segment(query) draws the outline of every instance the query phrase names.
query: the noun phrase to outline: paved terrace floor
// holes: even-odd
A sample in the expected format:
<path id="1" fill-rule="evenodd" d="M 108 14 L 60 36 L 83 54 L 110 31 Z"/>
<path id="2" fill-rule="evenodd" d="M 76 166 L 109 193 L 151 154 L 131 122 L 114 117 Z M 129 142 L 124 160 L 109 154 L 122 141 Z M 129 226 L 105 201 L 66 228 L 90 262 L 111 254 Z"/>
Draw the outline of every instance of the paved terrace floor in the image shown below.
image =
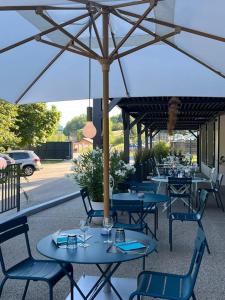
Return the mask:
<path id="1" fill-rule="evenodd" d="M 225 214 L 221 210 L 217 208 L 213 200 L 209 200 L 203 222 L 211 250 L 211 255 L 205 253 L 195 289 L 198 300 L 225 300 L 225 241 L 224 237 L 225 233 Z M 147 259 L 147 269 L 168 272 L 179 273 L 183 273 L 187 271 L 192 253 L 193 243 L 196 233 L 196 224 L 178 222 L 174 224 L 174 249 L 172 253 L 169 251 L 168 236 L 168 221 L 160 206 L 160 212 L 158 238 L 158 253 L 151 254 Z M 64 204 L 37 214 L 29 218 L 30 230 L 30 240 L 34 257 L 40 257 L 36 250 L 36 243 L 43 237 L 59 229 L 66 229 L 78 227 L 79 220 L 85 216 L 80 197 L 76 199 Z M 5 286 L 1 300 L 14 300 L 21 299 L 23 291 L 24 283 L 17 281 L 8 281 Z M 27 295 L 27 299 L 37 300 L 48 299 L 48 291 L 46 283 L 31 283 Z M 141 260 L 122 264 L 116 275 L 120 277 L 136 277 L 141 270 Z M 13 256 L 8 260 L 9 264 L 14 264 L 17 260 L 23 256 L 24 244 L 19 240 L 6 246 L 5 251 L 7 257 Z M 56 285 L 54 292 L 54 299 L 57 300 L 65 299 L 69 290 L 68 278 L 65 278 Z M 90 266 L 74 265 L 74 275 L 77 281 L 82 274 L 93 275 L 97 274 L 96 266 Z M 0 279 L 2 279 L 2 274 L 0 274 Z"/>

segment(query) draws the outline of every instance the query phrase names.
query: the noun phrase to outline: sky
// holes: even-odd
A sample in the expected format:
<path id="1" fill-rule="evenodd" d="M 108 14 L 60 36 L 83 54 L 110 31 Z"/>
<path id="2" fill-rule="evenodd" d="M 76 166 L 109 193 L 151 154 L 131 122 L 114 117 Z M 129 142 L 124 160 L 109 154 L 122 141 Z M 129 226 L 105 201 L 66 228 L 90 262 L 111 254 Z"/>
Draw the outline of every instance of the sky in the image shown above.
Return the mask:
<path id="1" fill-rule="evenodd" d="M 56 109 L 61 112 L 61 116 L 60 125 L 62 125 L 64 127 L 68 121 L 70 121 L 73 117 L 78 116 L 81 114 L 86 114 L 86 109 L 88 105 L 88 99 L 86 100 L 79 100 L 69 101 L 51 102 L 47 103 L 48 107 L 50 107 L 53 105 L 54 105 L 58 108 Z M 120 113 L 120 109 L 116 107 L 110 112 L 110 116 L 113 115 L 118 114 Z M 91 104 L 92 106 L 92 102 L 91 100 Z"/>

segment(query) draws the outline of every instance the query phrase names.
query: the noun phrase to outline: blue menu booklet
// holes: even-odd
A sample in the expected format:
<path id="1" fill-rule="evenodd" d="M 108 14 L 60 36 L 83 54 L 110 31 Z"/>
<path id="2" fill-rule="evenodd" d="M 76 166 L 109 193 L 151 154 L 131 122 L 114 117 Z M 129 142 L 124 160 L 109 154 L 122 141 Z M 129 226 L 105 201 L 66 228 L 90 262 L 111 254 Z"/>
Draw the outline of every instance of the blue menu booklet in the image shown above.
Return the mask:
<path id="1" fill-rule="evenodd" d="M 128 241 L 130 242 L 126 242 L 116 243 L 115 246 L 120 249 L 124 251 L 129 251 L 141 249 L 146 248 L 146 245 L 140 242 L 136 241 Z"/>

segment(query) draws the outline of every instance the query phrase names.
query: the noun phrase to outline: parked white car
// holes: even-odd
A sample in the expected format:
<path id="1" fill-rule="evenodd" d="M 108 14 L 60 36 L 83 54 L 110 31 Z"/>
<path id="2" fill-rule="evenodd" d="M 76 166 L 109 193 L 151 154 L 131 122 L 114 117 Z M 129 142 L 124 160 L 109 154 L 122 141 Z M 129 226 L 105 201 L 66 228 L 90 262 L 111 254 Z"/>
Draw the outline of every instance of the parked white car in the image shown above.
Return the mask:
<path id="1" fill-rule="evenodd" d="M 36 170 L 40 170 L 41 166 L 40 158 L 32 151 L 28 150 L 10 150 L 12 151 L 8 151 L 7 153 L 11 158 L 15 160 L 16 163 L 20 163 L 21 165 L 21 169 L 22 169 L 25 176 L 31 176 Z"/>

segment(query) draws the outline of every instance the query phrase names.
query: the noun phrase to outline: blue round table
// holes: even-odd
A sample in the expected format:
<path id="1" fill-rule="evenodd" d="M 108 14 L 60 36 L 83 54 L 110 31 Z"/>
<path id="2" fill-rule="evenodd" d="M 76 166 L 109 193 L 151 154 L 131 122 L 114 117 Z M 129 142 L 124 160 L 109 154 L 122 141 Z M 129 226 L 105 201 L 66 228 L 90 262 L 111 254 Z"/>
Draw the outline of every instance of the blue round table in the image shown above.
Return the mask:
<path id="1" fill-rule="evenodd" d="M 170 200 L 170 198 L 166 195 L 161 194 L 142 193 L 143 194 L 144 194 L 143 197 L 139 197 L 139 193 L 118 193 L 112 195 L 112 200 L 125 200 L 123 201 L 130 200 L 141 200 L 145 203 L 151 204 L 156 205 L 154 204 L 164 203 Z"/>
<path id="2" fill-rule="evenodd" d="M 120 299 L 125 299 L 126 296 L 122 293 L 131 291 L 130 288 L 126 289 L 123 282 L 121 291 L 116 288 L 116 284 L 111 280 L 114 273 L 118 268 L 122 262 L 124 262 L 143 258 L 153 252 L 156 248 L 156 243 L 152 238 L 142 233 L 126 230 L 125 232 L 126 240 L 139 241 L 145 244 L 146 248 L 143 250 L 124 252 L 120 251 L 115 247 L 103 242 L 108 238 L 101 235 L 101 228 L 90 228 L 87 235 L 93 235 L 88 241 L 89 247 L 83 248 L 78 246 L 76 249 L 58 248 L 52 239 L 52 235 L 47 236 L 38 242 L 37 247 L 38 252 L 47 257 L 58 261 L 61 266 L 75 287 L 75 291 L 76 299 L 86 299 L 90 300 L 95 299 L 98 294 L 101 299 L 116 299 L 115 296 Z M 91 278 L 91 286 L 90 283 L 90 276 L 85 276 L 81 281 L 81 285 L 73 280 L 64 267 L 64 262 L 68 262 L 76 264 L 95 264 L 102 275 L 98 278 L 95 277 L 95 282 Z M 104 293 L 101 289 L 108 283 L 113 291 L 112 296 L 106 294 L 107 298 L 104 298 Z M 67 231 L 65 233 L 70 233 L 81 234 L 81 230 L 76 229 Z M 112 239 L 114 239 L 114 230 L 112 230 Z M 107 265 L 106 270 L 100 265 Z"/>

